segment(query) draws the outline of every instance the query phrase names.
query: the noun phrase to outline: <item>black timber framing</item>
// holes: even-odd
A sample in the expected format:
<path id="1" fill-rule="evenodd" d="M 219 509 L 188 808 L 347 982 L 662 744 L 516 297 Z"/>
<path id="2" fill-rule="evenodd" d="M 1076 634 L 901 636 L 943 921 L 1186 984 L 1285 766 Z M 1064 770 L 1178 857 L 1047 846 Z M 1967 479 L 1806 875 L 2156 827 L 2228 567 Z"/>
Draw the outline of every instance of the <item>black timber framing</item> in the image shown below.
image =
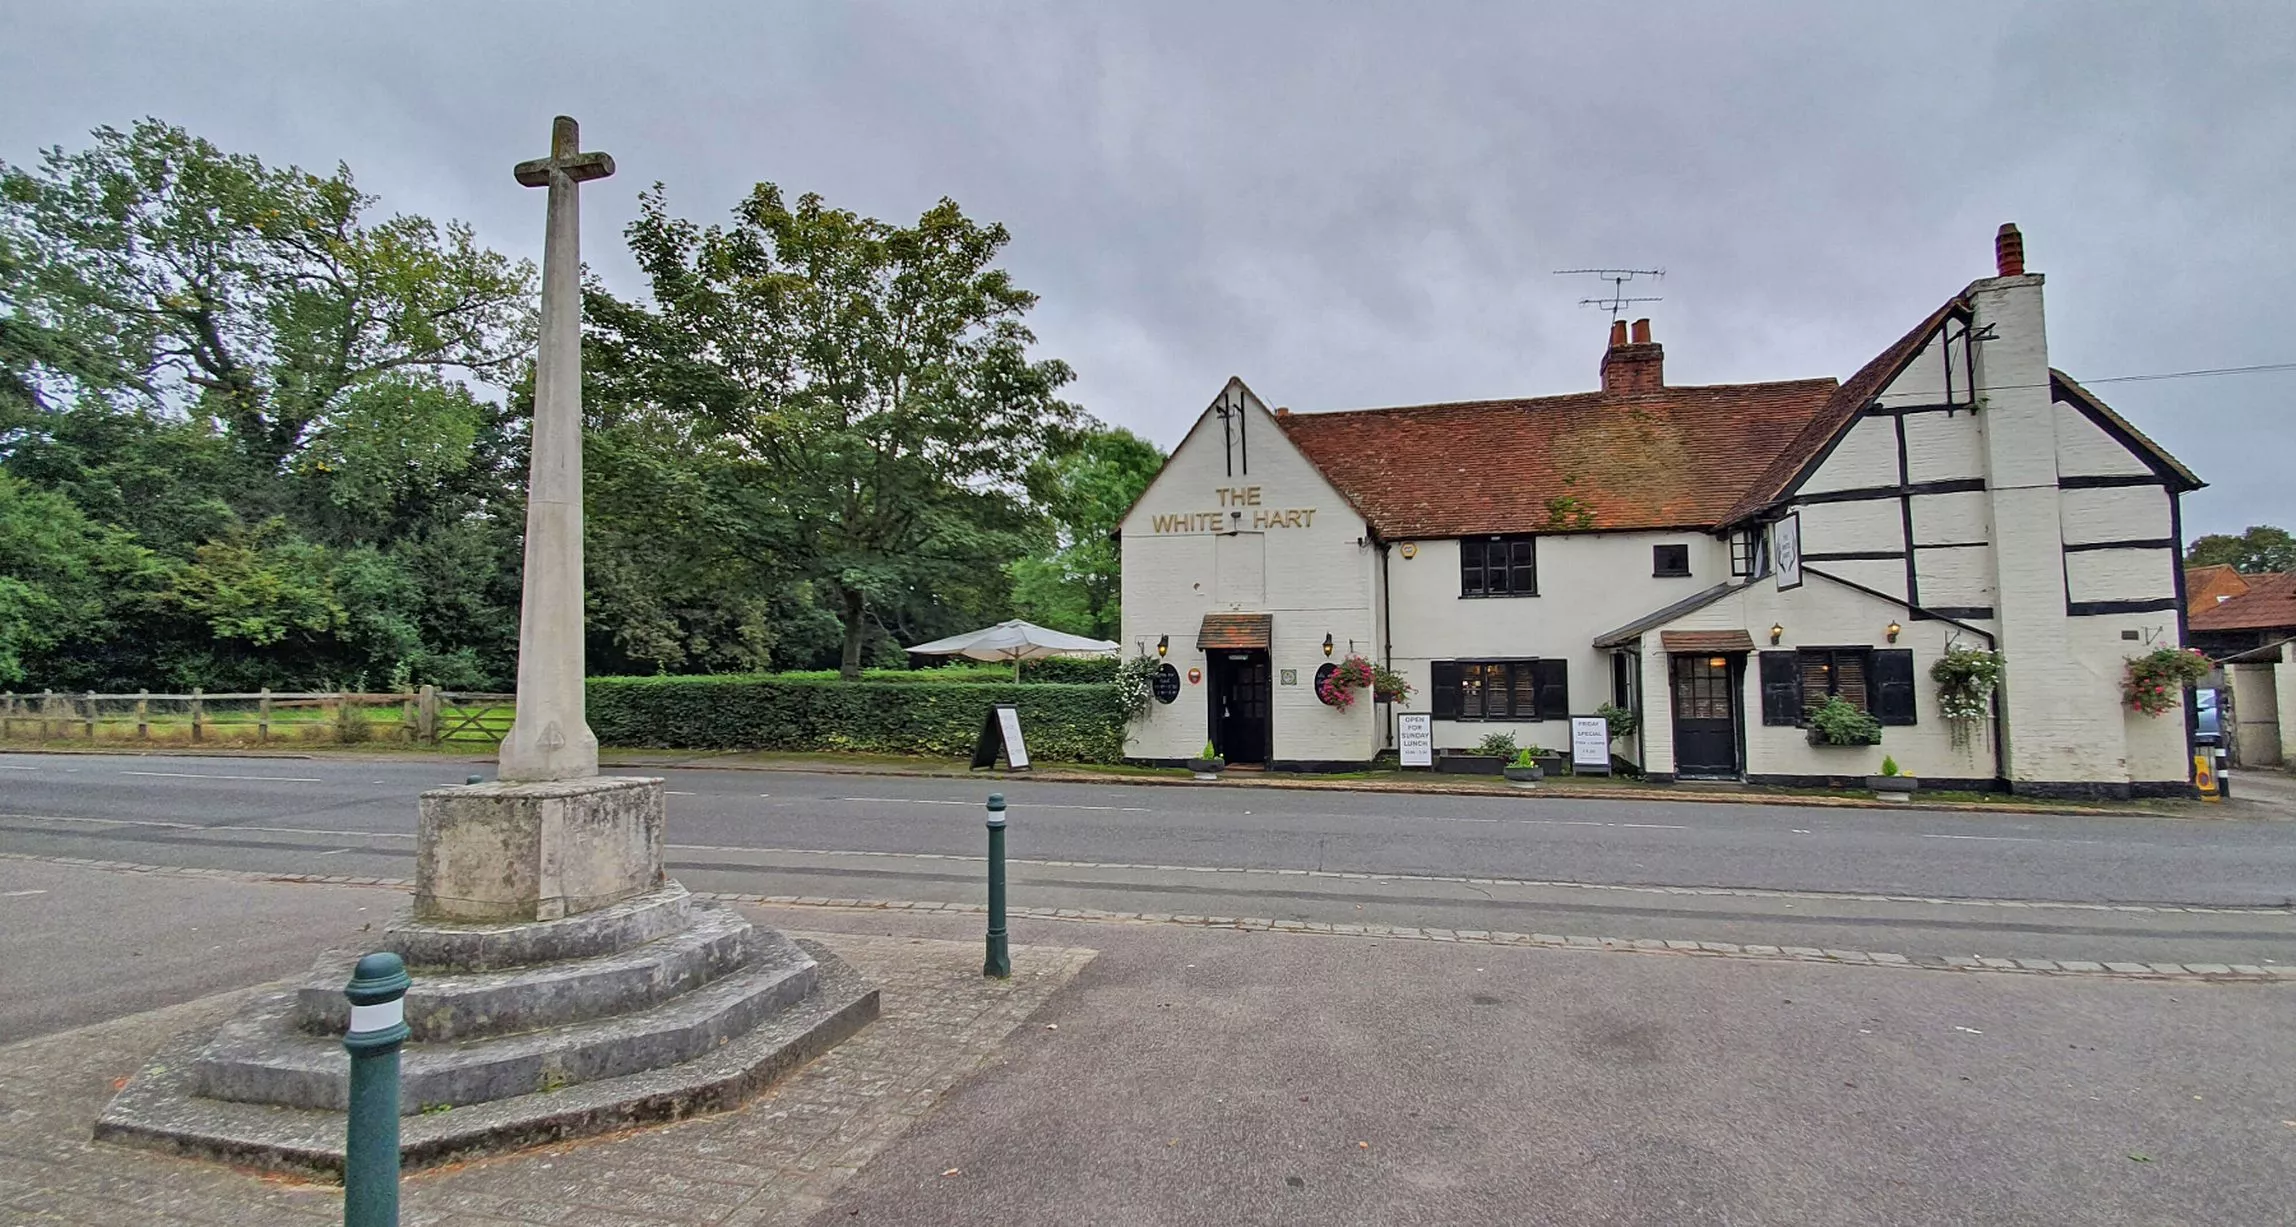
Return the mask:
<path id="1" fill-rule="evenodd" d="M 1848 551 L 1814 552 L 1805 553 L 1801 556 L 1804 562 L 1876 561 L 1905 559 L 1907 553 L 1902 550 L 1854 550 Z"/>
<path id="2" fill-rule="evenodd" d="M 2167 597 L 2067 602 L 2067 615 L 2074 617 L 2156 612 L 2182 608 L 2177 597 Z"/>
<path id="3" fill-rule="evenodd" d="M 2057 484 L 2060 489 L 2093 489 L 2168 485 L 2167 480 L 2156 474 L 2108 474 L 2104 475 L 2060 475 Z"/>
<path id="4" fill-rule="evenodd" d="M 1784 501 L 1792 505 L 1809 505 L 1841 502 L 1870 501 L 1907 497 L 1984 491 L 1987 487 L 1983 478 L 1940 480 L 1884 486 L 1862 487 L 1808 494 L 1797 494 Z"/>
<path id="5" fill-rule="evenodd" d="M 2136 540 L 2115 540 L 2091 542 L 2065 543 L 2062 548 L 2068 553 L 2108 550 L 2143 550 L 2178 549 L 2179 543 L 2174 537 Z"/>
<path id="6" fill-rule="evenodd" d="M 1893 418 L 1898 471 L 1899 501 L 1901 517 L 1901 544 L 1907 547 L 1903 553 L 1906 599 L 1909 606 L 1918 606 L 1920 602 L 1918 566 L 1911 545 L 1915 537 L 1910 495 L 1905 492 L 1910 485 L 1910 467 L 1905 416 L 1899 415 Z M 1947 356 L 1948 395 L 1950 396 L 1950 344 L 1940 344 Z"/>

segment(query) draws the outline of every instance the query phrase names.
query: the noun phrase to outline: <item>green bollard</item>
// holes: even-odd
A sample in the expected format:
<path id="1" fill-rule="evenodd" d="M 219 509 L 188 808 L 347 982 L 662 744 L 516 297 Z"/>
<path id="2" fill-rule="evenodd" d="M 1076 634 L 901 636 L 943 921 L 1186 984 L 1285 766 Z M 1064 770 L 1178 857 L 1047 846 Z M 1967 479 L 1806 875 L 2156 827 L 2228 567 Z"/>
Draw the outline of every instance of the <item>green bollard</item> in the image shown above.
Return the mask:
<path id="1" fill-rule="evenodd" d="M 351 1004 L 351 1020 L 342 1044 L 350 1055 L 345 1171 L 345 1227 L 397 1227 L 399 1174 L 400 1048 L 410 1033 L 404 1022 L 404 996 L 411 982 L 399 955 L 379 952 L 361 958 L 344 992 Z"/>
<path id="2" fill-rule="evenodd" d="M 466 785 L 478 785 L 484 782 L 484 777 L 481 775 L 473 774 L 466 777 Z"/>
<path id="3" fill-rule="evenodd" d="M 1011 971 L 1006 913 L 1005 836 L 1005 800 L 1002 794 L 991 794 L 987 802 L 988 856 L 988 904 L 989 910 L 986 958 L 984 976 L 1009 979 Z"/>

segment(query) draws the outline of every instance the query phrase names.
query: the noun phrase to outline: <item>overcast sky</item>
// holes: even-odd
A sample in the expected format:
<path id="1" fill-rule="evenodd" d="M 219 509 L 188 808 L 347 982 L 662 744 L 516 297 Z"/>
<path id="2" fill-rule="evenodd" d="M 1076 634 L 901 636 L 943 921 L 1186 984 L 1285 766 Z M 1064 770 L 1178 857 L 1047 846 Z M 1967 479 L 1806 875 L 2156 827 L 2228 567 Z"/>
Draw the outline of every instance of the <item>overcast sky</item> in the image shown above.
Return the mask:
<path id="1" fill-rule="evenodd" d="M 322 169 L 344 160 L 388 209 L 469 220 L 492 247 L 538 257 L 543 200 L 512 182 L 511 164 L 546 152 L 550 116 L 570 112 L 620 174 L 584 189 L 586 257 L 620 293 L 643 290 L 618 236 L 646 185 L 663 181 L 677 212 L 714 221 L 760 179 L 880 217 L 911 219 L 943 194 L 1013 230 L 1009 266 L 1043 301 L 1033 317 L 1042 348 L 1081 373 L 1070 394 L 1094 413 L 1170 446 L 1231 373 L 1299 411 L 1585 390 L 1593 386 L 1608 316 L 1576 305 L 1603 287 L 1549 271 L 1591 264 L 1666 268 L 1651 315 L 1674 383 L 1845 376 L 1991 264 L 1994 227 L 2019 222 L 2032 268 L 2048 275 L 2051 360 L 2079 379 L 2292 361 L 2290 194 L 2296 183 L 2296 7 L 2288 4 L 1401 4 L 867 5 L 724 3 L 15 2 L 0 11 L 0 158 L 23 163 L 46 145 L 82 146 L 88 129 L 156 114 L 234 150 Z M 2093 386 L 2213 484 L 2187 500 L 2188 534 L 2296 521 L 2296 371 Z"/>

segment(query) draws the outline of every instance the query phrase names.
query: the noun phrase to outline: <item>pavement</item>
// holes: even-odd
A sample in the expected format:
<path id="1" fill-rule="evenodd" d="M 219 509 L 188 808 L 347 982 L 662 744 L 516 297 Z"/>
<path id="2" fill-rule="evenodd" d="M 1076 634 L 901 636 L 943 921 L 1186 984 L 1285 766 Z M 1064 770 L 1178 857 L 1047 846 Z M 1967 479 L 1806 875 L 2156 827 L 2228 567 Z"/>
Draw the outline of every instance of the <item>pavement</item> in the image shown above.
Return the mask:
<path id="1" fill-rule="evenodd" d="M 754 1104 L 732 1113 L 409 1177 L 404 1192 L 407 1226 L 755 1224 L 1615 1224 L 1747 1223 L 2256 1224 L 2283 1222 L 2296 1197 L 2296 986 L 1929 970 L 1800 961 L 1034 917 L 1015 920 L 1015 981 L 982 981 L 978 915 L 814 906 L 752 908 L 760 920 L 822 939 L 887 986 L 884 1019 Z M 241 997 L 233 991 L 121 1017 L 89 999 L 74 1027 L 0 1048 L 0 1223 L 313 1224 L 341 1221 L 340 1191 L 88 1143 L 86 1127 L 114 1084 L 170 1035 L 224 1017 Z M 52 908 L 43 937 L 0 927 L 0 966 L 13 978 L 27 947 L 61 940 L 91 979 L 138 979 L 143 962 L 118 947 L 175 939 L 136 928 L 294 928 L 331 914 L 307 933 L 314 951 L 353 921 L 343 908 L 397 903 L 390 887 L 256 883 L 242 874 L 113 870 L 0 861 L 0 905 Z M 220 981 L 269 975 L 268 949 L 217 941 L 208 958 Z M 112 912 L 125 914 L 107 938 L 73 931 Z M 14 895 L 35 877 L 50 896 Z"/>

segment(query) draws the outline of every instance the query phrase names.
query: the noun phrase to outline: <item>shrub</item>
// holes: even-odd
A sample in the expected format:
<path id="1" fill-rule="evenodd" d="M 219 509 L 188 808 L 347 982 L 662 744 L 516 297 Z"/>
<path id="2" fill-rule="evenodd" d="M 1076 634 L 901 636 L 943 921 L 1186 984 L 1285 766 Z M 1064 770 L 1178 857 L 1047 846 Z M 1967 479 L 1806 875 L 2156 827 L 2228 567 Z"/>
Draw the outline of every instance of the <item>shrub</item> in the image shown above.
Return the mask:
<path id="1" fill-rule="evenodd" d="M 1025 681 L 1039 683 L 1065 683 L 1082 684 L 1111 682 L 1118 676 L 1123 662 L 1113 657 L 1053 657 L 1024 662 L 1021 675 Z"/>
<path id="2" fill-rule="evenodd" d="M 589 723 L 603 744 L 634 747 L 865 752 L 960 757 L 970 754 L 985 714 L 998 702 L 1017 705 L 1031 756 L 1050 761 L 1111 762 L 1122 758 L 1124 721 L 1114 685 L 982 683 L 920 684 L 873 679 L 847 683 L 827 675 L 781 675 L 591 678 L 587 686 Z"/>
<path id="3" fill-rule="evenodd" d="M 1163 665 L 1156 657 L 1141 655 L 1124 660 L 1112 676 L 1120 713 L 1127 722 L 1137 720 L 1147 714 L 1153 701 L 1152 681 Z"/>
<path id="4" fill-rule="evenodd" d="M 1840 746 L 1879 745 L 1882 738 L 1882 727 L 1877 719 L 1836 695 L 1810 713 L 1811 743 Z"/>
<path id="5" fill-rule="evenodd" d="M 1495 732 L 1486 736 L 1478 743 L 1474 753 L 1483 756 L 1511 758 L 1519 751 L 1512 734 Z"/>
<path id="6" fill-rule="evenodd" d="M 1631 736 L 1639 727 L 1641 717 L 1635 711 L 1606 703 L 1597 708 L 1596 714 L 1606 721 L 1609 739 L 1614 741 Z"/>
<path id="7" fill-rule="evenodd" d="M 1880 774 L 1885 777 L 1898 777 L 1901 773 L 1901 769 L 1893 757 L 1886 754 L 1880 769 Z"/>

